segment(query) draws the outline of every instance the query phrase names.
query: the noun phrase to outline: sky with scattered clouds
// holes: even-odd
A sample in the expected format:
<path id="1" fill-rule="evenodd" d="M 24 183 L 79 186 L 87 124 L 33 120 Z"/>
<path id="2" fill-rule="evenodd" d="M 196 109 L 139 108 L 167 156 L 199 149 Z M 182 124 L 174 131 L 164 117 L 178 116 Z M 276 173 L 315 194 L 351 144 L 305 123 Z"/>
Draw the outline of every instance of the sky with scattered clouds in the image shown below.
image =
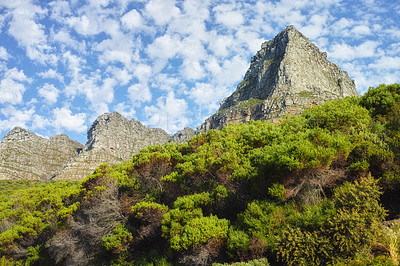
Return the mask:
<path id="1" fill-rule="evenodd" d="M 293 25 L 323 51 L 327 52 L 329 60 L 337 64 L 355 80 L 359 92 L 364 94 L 371 86 L 400 82 L 400 0 L 262 0 L 224 1 L 214 0 L 60 0 L 46 1 L 24 0 L 0 0 L 0 139 L 15 126 L 21 126 L 46 138 L 63 132 L 82 143 L 86 142 L 86 131 L 96 118 L 103 113 L 117 111 L 129 119 L 134 118 L 149 126 L 162 128 L 171 134 L 187 126 L 195 128 L 217 110 L 220 101 L 231 94 L 246 72 L 251 58 L 260 48 L 263 41 L 271 39 L 289 25 Z"/>

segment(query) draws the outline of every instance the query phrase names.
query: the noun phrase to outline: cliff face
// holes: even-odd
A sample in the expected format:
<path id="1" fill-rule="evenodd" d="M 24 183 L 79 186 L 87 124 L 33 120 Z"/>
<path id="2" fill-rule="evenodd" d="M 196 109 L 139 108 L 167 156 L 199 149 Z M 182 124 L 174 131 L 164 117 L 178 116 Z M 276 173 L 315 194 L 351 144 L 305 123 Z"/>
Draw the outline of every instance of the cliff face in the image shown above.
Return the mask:
<path id="1" fill-rule="evenodd" d="M 84 150 L 78 156 L 73 158 L 61 169 L 55 174 L 54 179 L 61 180 L 80 180 L 93 172 L 101 163 L 106 162 L 113 164 L 130 159 L 132 155 L 140 151 L 144 147 L 155 144 L 166 144 L 171 138 L 166 132 L 161 129 L 153 128 L 149 128 L 143 125 L 138 121 L 134 119 L 128 120 L 115 111 L 114 113 L 107 113 L 102 115 L 97 118 L 89 129 L 87 135 L 88 138 Z"/>
<path id="2" fill-rule="evenodd" d="M 72 158 L 76 156 L 85 147 L 76 141 L 70 140 L 65 134 L 53 136 L 49 139 L 42 138 L 20 127 L 16 127 L 5 135 L 0 145 L 0 179 L 50 179 L 55 173 L 59 169 Z"/>
<path id="3" fill-rule="evenodd" d="M 298 114 L 307 107 L 323 103 L 327 101 L 348 96 L 358 96 L 354 81 L 349 78 L 347 72 L 340 70 L 338 66 L 328 61 L 326 53 L 322 52 L 302 34 L 293 27 L 289 26 L 272 40 L 263 43 L 256 55 L 252 57 L 250 66 L 242 82 L 238 84 L 235 92 L 230 96 L 222 101 L 219 110 L 200 127 L 198 131 L 204 131 L 212 129 L 219 129 L 226 125 L 231 123 L 246 122 L 250 120 L 277 120 L 287 113 Z"/>

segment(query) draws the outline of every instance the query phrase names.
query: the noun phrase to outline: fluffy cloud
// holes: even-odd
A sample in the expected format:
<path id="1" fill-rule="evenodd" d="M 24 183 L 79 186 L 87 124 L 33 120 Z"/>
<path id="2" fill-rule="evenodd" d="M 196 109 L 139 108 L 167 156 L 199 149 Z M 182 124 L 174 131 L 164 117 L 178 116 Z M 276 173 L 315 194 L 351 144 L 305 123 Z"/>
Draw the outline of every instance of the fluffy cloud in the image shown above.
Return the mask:
<path id="1" fill-rule="evenodd" d="M 17 126 L 25 128 L 27 128 L 27 124 L 29 124 L 30 123 L 35 112 L 34 107 L 28 108 L 17 109 L 13 106 L 9 105 L 5 107 L 0 109 L 0 113 L 5 117 L 8 119 L 1 119 L 0 122 L 0 132 L 3 131 L 9 130 Z"/>
<path id="2" fill-rule="evenodd" d="M 157 104 L 152 106 L 146 106 L 144 110 L 148 118 L 146 122 L 148 126 L 161 128 L 169 133 L 173 133 L 183 128 L 187 125 L 188 121 L 185 115 L 188 107 L 186 101 L 183 99 L 176 99 L 173 92 L 169 92 L 166 97 L 161 97 L 157 99 Z"/>
<path id="3" fill-rule="evenodd" d="M 152 18 L 157 25 L 163 25 L 169 22 L 172 18 L 177 16 L 180 12 L 179 8 L 174 4 L 176 4 L 175 0 L 150 0 L 147 4 L 145 8 L 147 15 Z"/>
<path id="4" fill-rule="evenodd" d="M 23 71 L 19 71 L 15 68 L 7 70 L 3 75 L 3 77 L 0 82 L 0 103 L 4 103 L 17 104 L 22 102 L 24 92 L 26 91 L 25 84 L 31 82 L 31 79 L 26 76 Z"/>
<path id="5" fill-rule="evenodd" d="M 7 51 L 4 47 L 0 46 L 0 59 L 5 60 L 6 60 L 10 57 L 8 53 L 7 52 Z"/>
<path id="6" fill-rule="evenodd" d="M 233 10 L 231 5 L 221 5 L 214 8 L 216 19 L 217 22 L 220 23 L 229 28 L 234 28 L 239 26 L 244 23 L 244 18 L 241 12 L 237 10 Z"/>
<path id="7" fill-rule="evenodd" d="M 29 2 L 19 1 L 9 1 L 2 4 L 11 10 L 12 19 L 9 23 L 8 33 L 13 36 L 20 46 L 25 48 L 27 56 L 31 59 L 43 63 L 47 62 L 53 64 L 58 60 L 54 55 L 49 54 L 50 48 L 47 41 L 47 37 L 44 30 L 44 26 L 41 24 L 36 22 L 37 17 L 42 16 L 47 13 L 47 10 L 34 5 Z"/>
<path id="8" fill-rule="evenodd" d="M 132 84 L 128 89 L 128 96 L 132 103 L 145 102 L 151 101 L 152 95 L 147 85 L 139 84 Z"/>
<path id="9" fill-rule="evenodd" d="M 341 60 L 350 60 L 354 59 L 372 57 L 376 55 L 377 53 L 377 48 L 380 44 L 380 42 L 374 41 L 366 41 L 361 44 L 357 46 L 351 46 L 349 45 L 344 43 L 340 44 L 335 44 L 331 47 L 330 56 L 330 57 Z"/>
<path id="10" fill-rule="evenodd" d="M 134 9 L 124 15 L 121 19 L 121 22 L 124 28 L 132 31 L 137 30 L 143 27 L 143 21 L 142 17 L 138 11 Z"/>
<path id="11" fill-rule="evenodd" d="M 85 113 L 81 113 L 73 114 L 71 110 L 70 109 L 66 107 L 61 107 L 63 108 L 55 108 L 52 113 L 53 113 L 54 125 L 56 129 L 60 131 L 65 130 L 81 133 L 85 131 L 86 131 L 87 127 L 85 126 L 86 118 L 87 115 Z"/>
<path id="12" fill-rule="evenodd" d="M 56 87 L 52 84 L 45 83 L 38 91 L 39 96 L 43 97 L 48 104 L 53 104 L 57 102 L 57 99 L 60 92 L 59 91 Z"/>
<path id="13" fill-rule="evenodd" d="M 57 80 L 61 82 L 65 81 L 64 80 L 63 76 L 55 70 L 53 69 L 49 69 L 46 71 L 38 73 L 38 77 L 39 76 L 45 79 L 53 79 Z"/>

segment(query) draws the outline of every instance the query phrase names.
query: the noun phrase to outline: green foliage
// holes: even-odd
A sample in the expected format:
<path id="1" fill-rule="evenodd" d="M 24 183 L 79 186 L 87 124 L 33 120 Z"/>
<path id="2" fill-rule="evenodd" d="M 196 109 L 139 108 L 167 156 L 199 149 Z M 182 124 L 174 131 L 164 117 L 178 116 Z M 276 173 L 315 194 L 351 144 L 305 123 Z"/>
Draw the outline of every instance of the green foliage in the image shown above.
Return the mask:
<path id="1" fill-rule="evenodd" d="M 314 264 L 318 265 L 347 260 L 351 260 L 355 256 L 357 252 L 368 249 L 376 239 L 380 228 L 380 224 L 385 216 L 386 212 L 379 203 L 379 197 L 381 193 L 376 181 L 370 176 L 358 182 L 352 183 L 346 183 L 342 186 L 336 189 L 331 200 L 333 209 L 321 214 L 327 216 L 318 223 L 319 228 L 314 225 L 305 227 L 298 224 L 294 227 L 289 226 L 282 234 L 278 242 L 277 248 L 277 252 L 281 260 L 288 265 L 299 264 Z"/>
<path id="2" fill-rule="evenodd" d="M 268 266 L 270 265 L 267 259 L 265 258 L 261 258 L 263 259 L 257 259 L 246 262 L 238 262 L 230 264 L 226 263 L 222 264 L 223 263 L 215 263 L 211 265 L 215 266 L 225 266 L 229 265 L 234 266 Z"/>
<path id="3" fill-rule="evenodd" d="M 132 241 L 133 237 L 131 233 L 127 230 L 125 226 L 121 224 L 118 224 L 113 231 L 114 232 L 110 235 L 103 237 L 102 242 L 102 246 L 107 250 L 117 254 L 127 250 L 128 244 Z"/>
<path id="4" fill-rule="evenodd" d="M 179 233 L 171 237 L 169 241 L 171 248 L 177 251 L 186 250 L 192 247 L 196 247 L 199 243 L 205 243 L 211 239 L 226 239 L 228 231 L 229 225 L 229 221 L 225 219 L 219 219 L 217 216 L 211 215 L 206 217 L 197 217 L 189 220 L 187 224 L 184 225 Z"/>
<path id="5" fill-rule="evenodd" d="M 368 127 L 371 122 L 371 119 L 366 109 L 358 105 L 356 98 L 345 98 L 347 99 L 336 100 L 328 102 L 325 104 L 314 107 L 304 111 L 301 115 L 306 118 L 308 126 L 311 128 L 319 127 L 332 131 L 338 130 L 344 132 L 350 132 L 354 130 L 364 130 Z"/>
<path id="6" fill-rule="evenodd" d="M 235 230 L 231 228 L 229 231 L 227 242 L 227 247 L 229 254 L 232 258 L 236 258 L 241 257 L 243 253 L 246 253 L 249 249 L 251 241 L 251 237 L 245 232 L 241 230 Z"/>
<path id="7" fill-rule="evenodd" d="M 363 95 L 360 101 L 360 105 L 368 109 L 371 113 L 373 117 L 378 117 L 382 118 L 390 114 L 396 104 L 398 104 L 400 99 L 400 85 L 396 83 L 389 85 L 382 84 L 376 88 L 370 88 L 368 92 Z"/>
<path id="8" fill-rule="evenodd" d="M 160 213 L 164 214 L 168 211 L 168 207 L 164 205 L 153 202 L 143 201 L 134 205 L 131 210 L 132 214 L 137 218 L 143 218 L 143 216 L 152 214 L 156 213 Z"/>
<path id="9" fill-rule="evenodd" d="M 286 189 L 285 191 L 284 185 L 278 183 L 274 183 L 273 185 L 268 188 L 268 194 L 270 197 L 279 201 L 284 201 L 285 199 Z"/>
<path id="10" fill-rule="evenodd" d="M 18 244 L 23 239 L 33 239 L 37 237 L 41 234 L 45 235 L 56 227 L 58 219 L 62 219 L 67 217 L 80 205 L 72 203 L 79 193 L 79 188 L 77 184 L 73 182 L 49 182 L 47 183 L 38 183 L 29 188 L 24 189 L 4 190 L 0 192 L 2 201 L 0 201 L 0 254 L 7 254 L 8 250 Z"/>
<path id="11" fill-rule="evenodd" d="M 187 143 L 148 146 L 130 160 L 116 165 L 103 164 L 81 182 L 0 181 L 0 256 L 8 264 L 59 264 L 66 259 L 52 260 L 51 256 L 60 257 L 51 245 L 56 238 L 73 237 L 65 242 L 78 244 L 98 262 L 109 265 L 172 265 L 189 263 L 208 264 L 228 258 L 241 262 L 232 265 L 268 265 L 267 256 L 270 261 L 291 265 L 373 265 L 398 264 L 400 252 L 398 230 L 380 225 L 387 213 L 381 204 L 390 209 L 390 218 L 399 217 L 400 167 L 400 88 L 397 83 L 372 88 L 360 98 L 348 98 L 334 101 L 305 110 L 302 115 L 284 118 L 277 126 L 268 122 L 254 121 L 244 124 L 229 125 L 221 130 L 213 130 L 195 136 Z M 95 217 L 98 210 L 103 216 L 105 205 L 116 211 L 107 216 L 105 234 L 111 233 L 93 243 L 93 238 L 78 242 L 74 237 L 82 233 L 92 235 L 103 225 L 102 217 Z M 319 192 L 321 197 L 310 205 L 300 199 L 306 185 L 311 192 Z M 372 245 L 377 245 L 389 259 L 372 252 Z M 92 217 L 99 218 L 97 223 L 89 221 Z M 378 184 L 383 187 L 383 196 Z"/>

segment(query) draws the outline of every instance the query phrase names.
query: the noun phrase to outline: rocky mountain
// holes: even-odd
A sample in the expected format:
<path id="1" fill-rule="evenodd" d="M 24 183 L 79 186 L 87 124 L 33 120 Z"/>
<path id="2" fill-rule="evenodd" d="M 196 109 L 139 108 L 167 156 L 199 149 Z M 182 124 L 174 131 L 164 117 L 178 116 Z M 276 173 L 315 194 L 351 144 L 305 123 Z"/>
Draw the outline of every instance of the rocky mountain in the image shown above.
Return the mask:
<path id="1" fill-rule="evenodd" d="M 354 83 L 345 71 L 340 70 L 338 66 L 328 61 L 326 53 L 322 52 L 309 40 L 292 26 L 289 26 L 273 39 L 262 44 L 261 49 L 256 55 L 251 58 L 251 63 L 242 82 L 239 83 L 234 93 L 222 101 L 219 110 L 200 126 L 197 133 L 205 131 L 212 129 L 219 129 L 228 124 L 233 123 L 246 122 L 250 120 L 270 120 L 274 122 L 280 119 L 284 114 L 297 114 L 302 112 L 305 108 L 323 103 L 327 101 L 348 96 L 358 96 Z M 92 172 L 99 165 L 104 162 L 112 164 L 129 159 L 142 148 L 152 144 L 164 144 L 171 141 L 178 142 L 184 142 L 194 136 L 196 132 L 188 127 L 172 136 L 160 129 L 148 128 L 135 119 L 129 120 L 116 112 L 101 115 L 94 122 L 87 132 L 87 141 L 85 146 L 71 140 L 66 135 L 61 135 L 46 139 L 40 137 L 24 129 L 16 128 L 5 136 L 0 146 L 0 179 L 15 179 L 26 178 L 33 179 L 80 180 Z"/>
<path id="2" fill-rule="evenodd" d="M 170 142 L 182 143 L 186 142 L 197 133 L 191 128 L 187 127 L 182 130 L 177 132 L 173 135 L 172 136 Z"/>
<path id="3" fill-rule="evenodd" d="M 153 144 L 166 144 L 171 138 L 164 130 L 156 128 L 148 128 L 135 119 L 129 120 L 116 112 L 112 113 L 105 113 L 97 118 L 87 132 L 87 141 L 84 149 L 78 156 L 71 159 L 61 170 L 57 172 L 53 179 L 60 180 L 81 180 L 95 170 L 101 163 L 106 162 L 113 164 L 127 160 L 134 154 L 140 151 L 140 149 Z"/>
<path id="4" fill-rule="evenodd" d="M 113 164 L 127 160 L 144 147 L 154 144 L 164 144 L 170 141 L 182 142 L 194 135 L 194 131 L 187 129 L 177 133 L 172 137 L 161 129 L 147 127 L 135 119 L 129 120 L 116 112 L 103 114 L 97 118 L 87 132 L 87 141 L 85 145 L 71 140 L 65 135 L 58 135 L 48 139 L 40 137 L 25 129 L 17 127 L 5 135 L 0 145 L 0 179 L 44 179 L 67 180 L 81 180 L 95 170 L 101 163 L 106 162 Z"/>
<path id="5" fill-rule="evenodd" d="M 246 122 L 250 120 L 268 120 L 275 121 L 280 119 L 286 113 L 297 114 L 302 112 L 305 108 L 323 103 L 327 101 L 348 96 L 359 96 L 353 80 L 349 78 L 347 72 L 340 70 L 338 66 L 327 60 L 327 54 L 321 51 L 309 40 L 293 26 L 289 26 L 273 39 L 262 44 L 261 49 L 251 59 L 251 63 L 242 82 L 238 84 L 235 92 L 221 102 L 219 110 L 204 122 L 199 129 L 200 132 L 212 129 L 219 129 L 228 124 L 233 123 Z"/>
<path id="6" fill-rule="evenodd" d="M 38 136 L 31 132 L 20 127 L 16 127 L 5 135 L 0 145 L 0 179 L 48 179 L 52 177 L 58 169 L 59 169 L 72 158 L 77 156 L 84 146 L 76 141 L 71 140 L 64 134 L 54 136 L 48 139 Z"/>

